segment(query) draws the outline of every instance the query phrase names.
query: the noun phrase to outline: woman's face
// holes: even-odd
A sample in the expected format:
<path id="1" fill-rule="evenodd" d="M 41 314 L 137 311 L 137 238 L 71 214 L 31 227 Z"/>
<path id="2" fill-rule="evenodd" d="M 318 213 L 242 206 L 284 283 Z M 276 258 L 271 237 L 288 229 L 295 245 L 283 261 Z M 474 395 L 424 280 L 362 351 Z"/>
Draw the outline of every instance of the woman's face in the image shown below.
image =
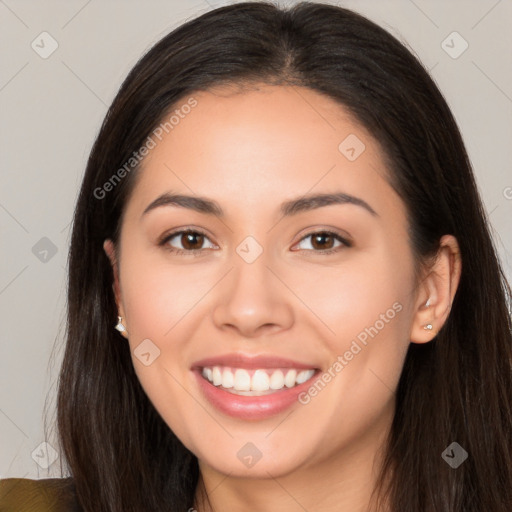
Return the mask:
<path id="1" fill-rule="evenodd" d="M 235 94 L 224 89 L 194 94 L 197 105 L 180 110 L 172 125 L 153 133 L 151 148 L 123 217 L 115 286 L 120 314 L 126 327 L 135 370 L 143 388 L 166 423 L 206 468 L 235 476 L 277 476 L 374 450 L 390 424 L 394 409 L 394 394 L 415 325 L 418 305 L 404 204 L 385 179 L 388 174 L 377 142 L 334 101 L 308 89 L 264 85 L 260 89 Z M 161 201 L 159 206 L 147 207 L 164 194 L 194 197 L 179 203 Z M 114 264 L 113 248 L 108 240 L 104 247 Z M 312 198 L 328 194 L 331 199 Z M 175 234 L 188 229 L 192 234 Z"/>

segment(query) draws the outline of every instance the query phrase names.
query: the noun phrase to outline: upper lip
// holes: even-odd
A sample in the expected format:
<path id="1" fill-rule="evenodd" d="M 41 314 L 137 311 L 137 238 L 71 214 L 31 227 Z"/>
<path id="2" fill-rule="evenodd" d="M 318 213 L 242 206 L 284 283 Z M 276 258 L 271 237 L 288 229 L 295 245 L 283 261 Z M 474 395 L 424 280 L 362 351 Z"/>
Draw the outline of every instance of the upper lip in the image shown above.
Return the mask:
<path id="1" fill-rule="evenodd" d="M 253 369 L 264 368 L 286 368 L 309 369 L 317 369 L 316 365 L 309 363 L 304 363 L 270 354 L 268 355 L 261 354 L 257 355 L 248 355 L 241 353 L 230 353 L 202 359 L 193 363 L 191 368 L 200 368 L 218 366 L 227 366 L 237 368 Z"/>

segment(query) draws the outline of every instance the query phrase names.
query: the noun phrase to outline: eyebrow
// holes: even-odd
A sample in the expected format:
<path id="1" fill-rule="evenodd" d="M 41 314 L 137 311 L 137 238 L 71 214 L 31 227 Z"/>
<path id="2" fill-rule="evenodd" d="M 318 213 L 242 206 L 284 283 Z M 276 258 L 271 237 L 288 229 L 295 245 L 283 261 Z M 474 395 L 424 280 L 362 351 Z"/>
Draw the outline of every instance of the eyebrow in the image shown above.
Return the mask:
<path id="1" fill-rule="evenodd" d="M 377 212 L 366 202 L 362 199 L 342 192 L 332 193 L 312 194 L 283 202 L 280 207 L 280 212 L 284 217 L 295 215 L 299 213 L 312 210 L 330 205 L 337 205 L 350 204 L 358 206 L 369 212 L 373 216 L 379 217 Z M 224 219 L 225 214 L 220 205 L 215 201 L 203 197 L 178 194 L 168 192 L 159 196 L 146 207 L 142 216 L 159 207 L 171 205 L 189 209 L 202 213 L 217 216 Z"/>

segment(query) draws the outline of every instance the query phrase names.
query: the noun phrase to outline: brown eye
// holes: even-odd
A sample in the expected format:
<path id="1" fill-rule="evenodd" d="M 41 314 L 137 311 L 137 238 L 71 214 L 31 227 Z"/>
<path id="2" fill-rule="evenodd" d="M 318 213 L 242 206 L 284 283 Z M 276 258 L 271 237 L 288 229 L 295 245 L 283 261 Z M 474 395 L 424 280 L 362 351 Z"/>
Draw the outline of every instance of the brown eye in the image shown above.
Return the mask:
<path id="1" fill-rule="evenodd" d="M 310 246 L 313 250 L 313 252 L 317 252 L 327 254 L 327 253 L 336 252 L 343 247 L 349 247 L 353 244 L 336 233 L 328 231 L 319 231 L 306 235 L 299 243 L 311 238 Z M 300 250 L 309 250 L 309 248 L 303 248 Z M 335 245 L 337 241 L 339 243 Z"/>
<path id="2" fill-rule="evenodd" d="M 163 239 L 158 245 L 166 246 L 171 252 L 174 252 L 180 254 L 184 254 L 188 253 L 193 254 L 199 253 L 204 250 L 203 246 L 206 240 L 209 240 L 205 234 L 196 230 L 182 230 L 170 234 Z M 209 248 L 215 247 L 212 243 Z M 176 241 L 178 242 L 178 247 L 175 246 Z M 174 243 L 170 242 L 176 240 Z"/>
<path id="3" fill-rule="evenodd" d="M 334 237 L 327 233 L 318 233 L 311 235 L 312 246 L 320 250 L 332 248 L 335 241 Z"/>
<path id="4" fill-rule="evenodd" d="M 203 243 L 204 239 L 204 235 L 200 233 L 190 232 L 186 232 L 181 234 L 180 240 L 184 248 L 189 250 L 200 249 Z"/>

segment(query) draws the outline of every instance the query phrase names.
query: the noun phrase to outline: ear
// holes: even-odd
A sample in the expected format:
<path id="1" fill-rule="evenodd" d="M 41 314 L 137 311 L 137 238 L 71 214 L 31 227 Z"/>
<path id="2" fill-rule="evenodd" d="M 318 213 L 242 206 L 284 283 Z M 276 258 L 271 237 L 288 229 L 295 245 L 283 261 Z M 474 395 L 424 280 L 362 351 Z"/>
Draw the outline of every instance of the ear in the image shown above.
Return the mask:
<path id="1" fill-rule="evenodd" d="M 126 328 L 126 320 L 122 304 L 121 297 L 119 278 L 119 274 L 118 259 L 116 253 L 115 247 L 111 239 L 106 239 L 104 242 L 103 247 L 108 257 L 113 268 L 114 280 L 112 287 L 114 294 L 115 299 L 118 310 L 118 314 L 123 317 L 123 323 Z M 121 333 L 121 334 L 126 337 L 126 331 Z"/>
<path id="2" fill-rule="evenodd" d="M 460 279 L 462 265 L 459 246 L 455 237 L 451 235 L 444 235 L 440 241 L 440 247 L 435 262 L 422 282 L 422 286 L 415 307 L 416 311 L 411 329 L 410 340 L 414 343 L 427 343 L 433 339 L 447 320 Z M 424 329 L 427 324 L 432 324 L 432 330 Z M 429 299 L 429 306 L 424 306 Z"/>

